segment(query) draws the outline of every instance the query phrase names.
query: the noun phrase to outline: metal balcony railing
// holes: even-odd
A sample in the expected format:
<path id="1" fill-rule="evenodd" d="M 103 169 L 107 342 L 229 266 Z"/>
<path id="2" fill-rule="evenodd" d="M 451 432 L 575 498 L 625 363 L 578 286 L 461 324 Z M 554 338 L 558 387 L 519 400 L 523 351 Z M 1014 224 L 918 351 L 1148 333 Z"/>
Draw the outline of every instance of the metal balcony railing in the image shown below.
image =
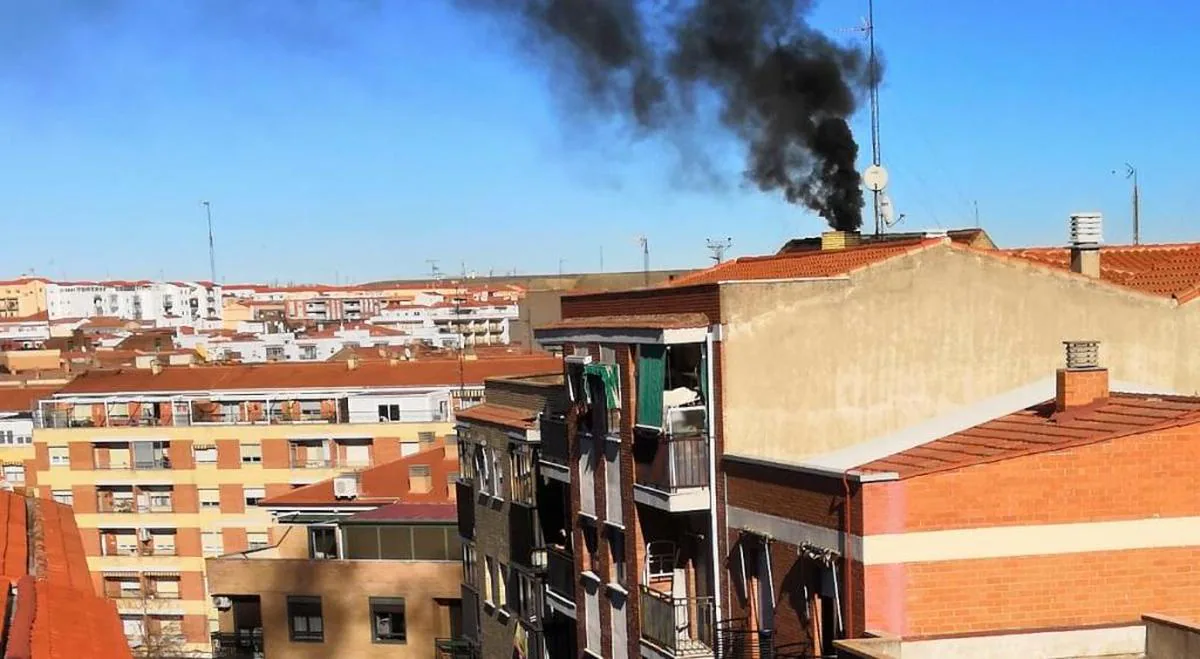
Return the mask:
<path id="1" fill-rule="evenodd" d="M 461 639 L 437 638 L 435 641 L 435 659 L 475 659 L 479 656 L 475 647 L 469 640 Z"/>
<path id="2" fill-rule="evenodd" d="M 236 633 L 218 632 L 211 635 L 212 650 L 214 659 L 263 659 L 265 655 L 262 629 L 252 630 L 243 630 Z"/>
<path id="3" fill-rule="evenodd" d="M 709 443 L 704 435 L 674 436 L 640 431 L 636 432 L 634 444 L 635 482 L 663 492 L 672 493 L 685 488 L 705 487 L 709 485 L 708 462 Z"/>
<path id="4" fill-rule="evenodd" d="M 641 590 L 641 626 L 643 639 L 676 656 L 711 653 L 715 646 L 714 602 L 712 597 L 677 598 L 642 585 Z"/>

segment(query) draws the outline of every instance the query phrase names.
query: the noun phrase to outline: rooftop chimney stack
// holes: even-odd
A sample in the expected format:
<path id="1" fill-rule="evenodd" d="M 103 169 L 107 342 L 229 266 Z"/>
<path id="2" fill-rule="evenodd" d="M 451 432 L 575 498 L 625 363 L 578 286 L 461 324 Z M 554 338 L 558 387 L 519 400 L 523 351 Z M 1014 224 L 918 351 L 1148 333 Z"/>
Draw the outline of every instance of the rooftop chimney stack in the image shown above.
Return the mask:
<path id="1" fill-rule="evenodd" d="M 1099 366 L 1099 341 L 1064 341 L 1066 352 L 1066 368 L 1057 370 L 1056 385 L 1056 410 L 1060 412 L 1094 403 L 1109 397 L 1109 375 L 1107 370 Z"/>
<path id="2" fill-rule="evenodd" d="M 1073 213 L 1070 218 L 1070 266 L 1072 271 L 1089 277 L 1100 278 L 1100 245 L 1102 238 L 1102 214 L 1094 212 L 1086 213 Z"/>
<path id="3" fill-rule="evenodd" d="M 859 245 L 861 241 L 861 234 L 857 232 L 838 231 L 834 230 L 821 233 L 821 251 L 835 251 Z"/>

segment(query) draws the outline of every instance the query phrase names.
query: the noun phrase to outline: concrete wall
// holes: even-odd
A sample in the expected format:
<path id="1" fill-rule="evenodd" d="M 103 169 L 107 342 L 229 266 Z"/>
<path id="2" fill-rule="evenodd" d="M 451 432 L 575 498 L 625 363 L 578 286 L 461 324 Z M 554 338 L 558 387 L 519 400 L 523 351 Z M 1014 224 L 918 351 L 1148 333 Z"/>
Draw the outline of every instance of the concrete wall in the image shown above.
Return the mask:
<path id="1" fill-rule="evenodd" d="M 1200 657 L 1200 625 L 1193 622 L 1152 614 L 1142 616 L 1146 626 L 1146 638 L 1145 659 L 1173 659 L 1183 657 Z"/>
<path id="2" fill-rule="evenodd" d="M 1018 259 L 992 257 L 942 244 L 908 257 L 877 264 L 842 280 L 806 282 L 751 282 L 721 285 L 721 316 L 725 325 L 724 406 L 725 439 L 727 452 L 776 459 L 796 460 L 878 437 L 1053 375 L 1063 363 L 1063 339 L 1100 339 L 1102 360 L 1115 379 L 1191 392 L 1200 390 L 1200 354 L 1190 348 L 1191 338 L 1200 335 L 1198 312 L 1167 299 L 1136 293 L 1077 275 L 1036 267 Z"/>
<path id="3" fill-rule="evenodd" d="M 284 659 L 313 659 L 329 657 L 382 658 L 424 658 L 433 656 L 434 639 L 449 636 L 449 622 L 439 601 L 459 600 L 460 595 L 461 564 L 456 562 L 376 561 L 342 560 L 337 561 L 214 559 L 207 562 L 210 593 L 228 595 L 260 595 L 266 656 Z M 323 643 L 292 643 L 289 639 L 286 603 L 287 595 L 317 595 L 321 597 L 325 632 Z M 369 604 L 369 597 L 403 597 L 406 605 L 407 642 L 403 644 L 373 644 Z"/>

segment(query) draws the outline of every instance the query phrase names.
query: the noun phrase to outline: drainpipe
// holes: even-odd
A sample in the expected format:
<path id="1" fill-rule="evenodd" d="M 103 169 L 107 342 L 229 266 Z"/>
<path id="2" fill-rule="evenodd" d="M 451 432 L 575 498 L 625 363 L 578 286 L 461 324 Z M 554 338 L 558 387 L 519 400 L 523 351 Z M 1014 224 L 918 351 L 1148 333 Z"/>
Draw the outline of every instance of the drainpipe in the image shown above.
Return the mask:
<path id="1" fill-rule="evenodd" d="M 707 436 L 709 444 L 709 462 L 711 549 L 712 573 L 713 582 L 714 630 L 715 635 L 717 623 L 722 620 L 721 613 L 721 593 L 719 571 L 720 562 L 718 528 L 718 512 L 716 466 L 715 429 L 718 410 L 716 405 L 717 393 L 715 389 L 714 374 L 715 368 L 713 331 L 711 327 L 706 335 L 707 382 L 708 402 Z"/>
<path id="2" fill-rule="evenodd" d="M 845 523 L 846 527 L 845 534 L 845 549 L 843 570 L 846 610 L 846 625 L 845 634 L 846 638 L 853 638 L 854 621 L 853 602 L 852 567 L 853 552 L 852 547 L 852 506 L 849 481 L 849 470 L 842 473 L 842 481 L 844 488 Z"/>

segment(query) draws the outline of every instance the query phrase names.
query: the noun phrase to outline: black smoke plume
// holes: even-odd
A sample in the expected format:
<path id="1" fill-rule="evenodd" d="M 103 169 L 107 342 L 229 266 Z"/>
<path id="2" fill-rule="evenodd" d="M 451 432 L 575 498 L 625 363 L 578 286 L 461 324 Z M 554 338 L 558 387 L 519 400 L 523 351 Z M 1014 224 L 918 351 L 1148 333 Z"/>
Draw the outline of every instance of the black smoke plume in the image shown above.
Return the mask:
<path id="1" fill-rule="evenodd" d="M 859 49 L 838 45 L 809 26 L 805 19 L 812 3 L 806 0 L 461 0 L 468 6 L 500 13 L 520 26 L 522 43 L 538 45 L 538 59 L 558 73 L 565 73 L 576 88 L 555 91 L 582 92 L 591 109 L 627 117 L 639 130 L 671 134 L 695 122 L 705 99 L 716 95 L 720 120 L 747 148 L 746 177 L 764 191 L 780 190 L 789 202 L 805 204 L 838 230 L 857 230 L 862 222 L 863 195 L 855 162 L 859 150 L 847 122 L 870 83 L 869 58 Z"/>

